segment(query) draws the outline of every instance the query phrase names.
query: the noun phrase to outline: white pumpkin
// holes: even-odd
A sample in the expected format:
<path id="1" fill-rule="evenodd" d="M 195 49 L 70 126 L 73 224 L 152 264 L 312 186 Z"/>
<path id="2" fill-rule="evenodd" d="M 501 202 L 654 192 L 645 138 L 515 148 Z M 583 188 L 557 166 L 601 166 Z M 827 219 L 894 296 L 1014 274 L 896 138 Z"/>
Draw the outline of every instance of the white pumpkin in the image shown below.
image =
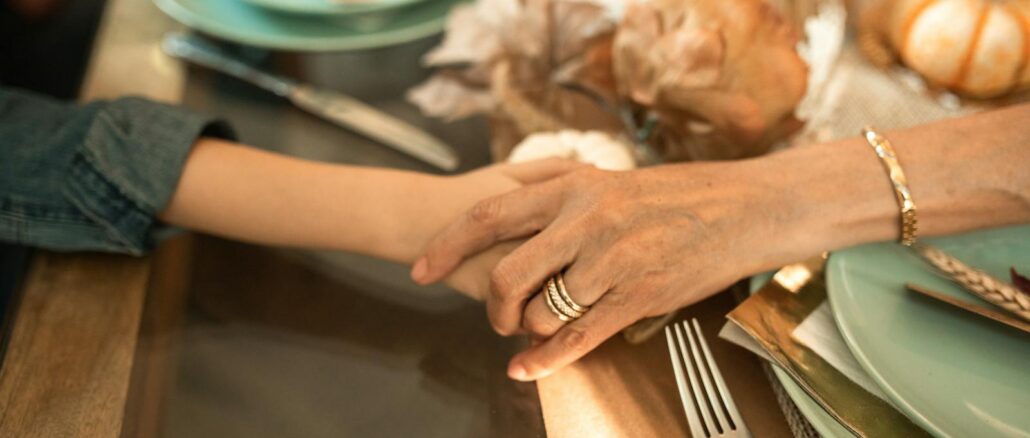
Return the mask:
<path id="1" fill-rule="evenodd" d="M 532 134 L 514 147 L 508 158 L 508 162 L 523 162 L 552 157 L 558 157 L 570 159 L 593 165 L 598 168 L 608 170 L 630 170 L 636 168 L 636 163 L 628 145 L 604 133 L 597 131 L 589 131 L 561 130 L 563 131 Z"/>
<path id="2" fill-rule="evenodd" d="M 881 0 L 887 2 L 885 35 L 894 51 L 905 65 L 924 76 L 931 83 L 974 97 L 991 97 L 1028 86 L 1030 80 L 1030 0 Z"/>

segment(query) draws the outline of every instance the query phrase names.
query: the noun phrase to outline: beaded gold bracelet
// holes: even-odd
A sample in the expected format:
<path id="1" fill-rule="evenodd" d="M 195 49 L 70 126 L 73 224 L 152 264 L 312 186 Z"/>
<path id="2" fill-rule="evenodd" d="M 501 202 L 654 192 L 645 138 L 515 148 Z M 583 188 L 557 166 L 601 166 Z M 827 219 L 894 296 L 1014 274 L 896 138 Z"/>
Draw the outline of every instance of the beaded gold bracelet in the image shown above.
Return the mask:
<path id="1" fill-rule="evenodd" d="M 917 210 L 908 187 L 907 179 L 899 163 L 895 152 L 890 142 L 871 127 L 865 127 L 862 131 L 862 135 L 874 150 L 881 161 L 891 181 L 901 213 L 901 232 L 900 243 L 906 246 L 911 246 L 916 243 L 918 230 L 916 212 Z"/>

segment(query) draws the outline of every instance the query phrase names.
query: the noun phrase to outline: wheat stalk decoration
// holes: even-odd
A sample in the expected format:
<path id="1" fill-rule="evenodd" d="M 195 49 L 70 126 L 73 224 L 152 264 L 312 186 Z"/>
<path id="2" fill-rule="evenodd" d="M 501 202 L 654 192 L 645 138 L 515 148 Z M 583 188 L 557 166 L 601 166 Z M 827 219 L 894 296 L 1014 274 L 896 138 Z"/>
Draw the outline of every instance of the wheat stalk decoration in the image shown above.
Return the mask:
<path id="1" fill-rule="evenodd" d="M 918 254 L 928 262 L 972 293 L 985 300 L 1014 314 L 1025 320 L 1030 322 L 1030 295 L 1003 281 L 998 279 L 983 271 L 971 267 L 941 250 L 929 245 L 919 244 L 913 247 Z"/>

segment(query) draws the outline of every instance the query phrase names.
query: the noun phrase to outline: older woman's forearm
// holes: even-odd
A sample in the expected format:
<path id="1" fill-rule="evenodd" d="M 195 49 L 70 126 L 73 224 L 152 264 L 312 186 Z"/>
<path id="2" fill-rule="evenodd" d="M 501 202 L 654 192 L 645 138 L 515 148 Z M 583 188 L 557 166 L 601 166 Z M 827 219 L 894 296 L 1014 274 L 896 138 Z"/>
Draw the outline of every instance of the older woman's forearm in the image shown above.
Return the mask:
<path id="1" fill-rule="evenodd" d="M 882 132 L 892 143 L 906 175 L 918 212 L 919 234 L 925 236 L 944 235 L 981 228 L 1030 222 L 1030 122 L 1030 104 L 896 131 Z M 896 239 L 900 232 L 900 213 L 887 173 L 871 148 L 861 137 L 836 142 L 792 149 L 748 163 L 782 192 L 781 201 L 788 210 L 781 215 L 792 223 L 798 256 L 869 242 Z"/>
<path id="2" fill-rule="evenodd" d="M 469 257 L 507 239 L 526 237 L 528 241 L 498 262 L 491 275 L 491 293 L 487 297 L 487 310 L 495 330 L 506 335 L 523 330 L 549 339 L 515 356 L 509 366 L 509 376 L 519 380 L 538 379 L 581 357 L 621 329 L 643 317 L 658 315 L 703 299 L 746 276 L 795 262 L 821 252 L 854 244 L 898 238 L 899 210 L 887 175 L 873 151 L 860 138 L 799 148 L 748 161 L 687 163 L 619 173 L 586 169 L 545 183 L 482 201 L 436 236 L 412 271 L 413 278 L 422 284 L 441 280 Z M 1027 161 L 1027 106 L 886 134 L 894 143 L 909 180 L 925 234 L 934 235 L 1029 221 Z M 559 271 L 570 300 L 590 308 L 577 317 L 549 310 L 546 297 L 537 291 Z"/>

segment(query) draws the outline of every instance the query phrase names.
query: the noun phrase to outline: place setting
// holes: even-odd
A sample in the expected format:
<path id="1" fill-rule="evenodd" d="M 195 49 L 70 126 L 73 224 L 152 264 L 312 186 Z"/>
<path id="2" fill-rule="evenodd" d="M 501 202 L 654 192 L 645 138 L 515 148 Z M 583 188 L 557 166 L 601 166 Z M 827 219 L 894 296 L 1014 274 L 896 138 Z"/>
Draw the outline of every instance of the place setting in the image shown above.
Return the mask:
<path id="1" fill-rule="evenodd" d="M 750 295 L 729 314 L 719 337 L 748 349 L 770 364 L 771 374 L 791 403 L 783 407 L 787 417 L 804 419 L 791 426 L 797 436 L 963 436 L 1006 437 L 1030 435 L 1030 426 L 1024 407 L 1030 405 L 1030 375 L 1024 365 L 1030 358 L 1030 290 L 1023 273 L 1030 269 L 1030 227 L 1017 225 L 929 239 L 919 237 L 917 204 L 898 166 L 892 144 L 867 124 L 886 125 L 938 118 L 1027 101 L 1027 93 L 980 90 L 991 98 L 978 98 L 927 82 L 916 58 L 877 60 L 891 41 L 874 35 L 883 24 L 869 24 L 869 14 L 891 14 L 885 3 L 861 18 L 854 48 L 841 56 L 836 74 L 839 99 L 833 112 L 846 115 L 827 125 L 828 129 L 860 132 L 881 159 L 896 195 L 899 211 L 899 241 L 869 244 L 821 255 L 750 279 Z"/>
<path id="2" fill-rule="evenodd" d="M 176 20 L 203 33 L 240 44 L 271 49 L 310 52 L 361 50 L 401 44 L 430 36 L 442 31 L 449 11 L 462 0 L 222 0 L 214 1 L 192 0 L 153 0 L 158 7 Z"/>
<path id="3" fill-rule="evenodd" d="M 948 436 L 1009 437 L 1030 435 L 1030 426 L 1024 407 L 1030 405 L 1030 375 L 1024 365 L 1030 356 L 1030 288 L 1023 273 L 1030 269 L 1030 227 L 1017 225 L 934 238 L 919 238 L 918 209 L 890 142 L 869 125 L 889 126 L 974 112 L 1028 100 L 1026 92 L 996 92 L 989 98 L 976 98 L 928 82 L 916 62 L 904 58 L 878 62 L 879 49 L 891 45 L 864 31 L 880 27 L 863 20 L 857 37 L 838 61 L 831 108 L 834 114 L 845 114 L 824 126 L 829 131 L 859 132 L 879 157 L 894 189 L 899 211 L 899 241 L 868 244 L 816 256 L 751 278 L 740 304 L 730 312 L 718 337 L 747 349 L 769 364 L 770 375 L 789 402 L 782 407 L 795 436 Z M 883 4 L 873 14 L 891 13 Z"/>
<path id="4" fill-rule="evenodd" d="M 732 312 L 720 336 L 749 349 L 774 364 L 775 376 L 816 431 L 823 436 L 1020 436 L 1030 429 L 1020 407 L 1028 403 L 1026 371 L 1022 364 L 1029 356 L 1026 280 L 1013 270 L 1030 262 L 1029 227 L 1018 226 L 931 240 L 917 250 L 894 242 L 867 245 L 816 258 L 751 280 L 753 295 Z M 984 287 L 1005 291 L 1011 298 L 983 298 Z"/>
<path id="5" fill-rule="evenodd" d="M 276 54 L 285 54 L 302 62 L 338 65 L 349 53 L 366 53 L 372 49 L 388 49 L 429 37 L 442 31 L 447 16 L 458 0 L 379 0 L 357 1 L 320 0 L 221 0 L 217 1 L 153 0 L 160 10 L 190 28 L 191 32 L 173 32 L 162 35 L 161 50 L 170 56 L 236 78 L 287 100 L 298 108 L 378 144 L 390 148 L 440 170 L 451 172 L 458 168 L 460 160 L 453 147 L 414 123 L 380 108 L 375 104 L 344 93 L 331 84 L 309 83 L 268 68 Z M 392 59 L 414 56 L 406 53 L 393 54 Z"/>

